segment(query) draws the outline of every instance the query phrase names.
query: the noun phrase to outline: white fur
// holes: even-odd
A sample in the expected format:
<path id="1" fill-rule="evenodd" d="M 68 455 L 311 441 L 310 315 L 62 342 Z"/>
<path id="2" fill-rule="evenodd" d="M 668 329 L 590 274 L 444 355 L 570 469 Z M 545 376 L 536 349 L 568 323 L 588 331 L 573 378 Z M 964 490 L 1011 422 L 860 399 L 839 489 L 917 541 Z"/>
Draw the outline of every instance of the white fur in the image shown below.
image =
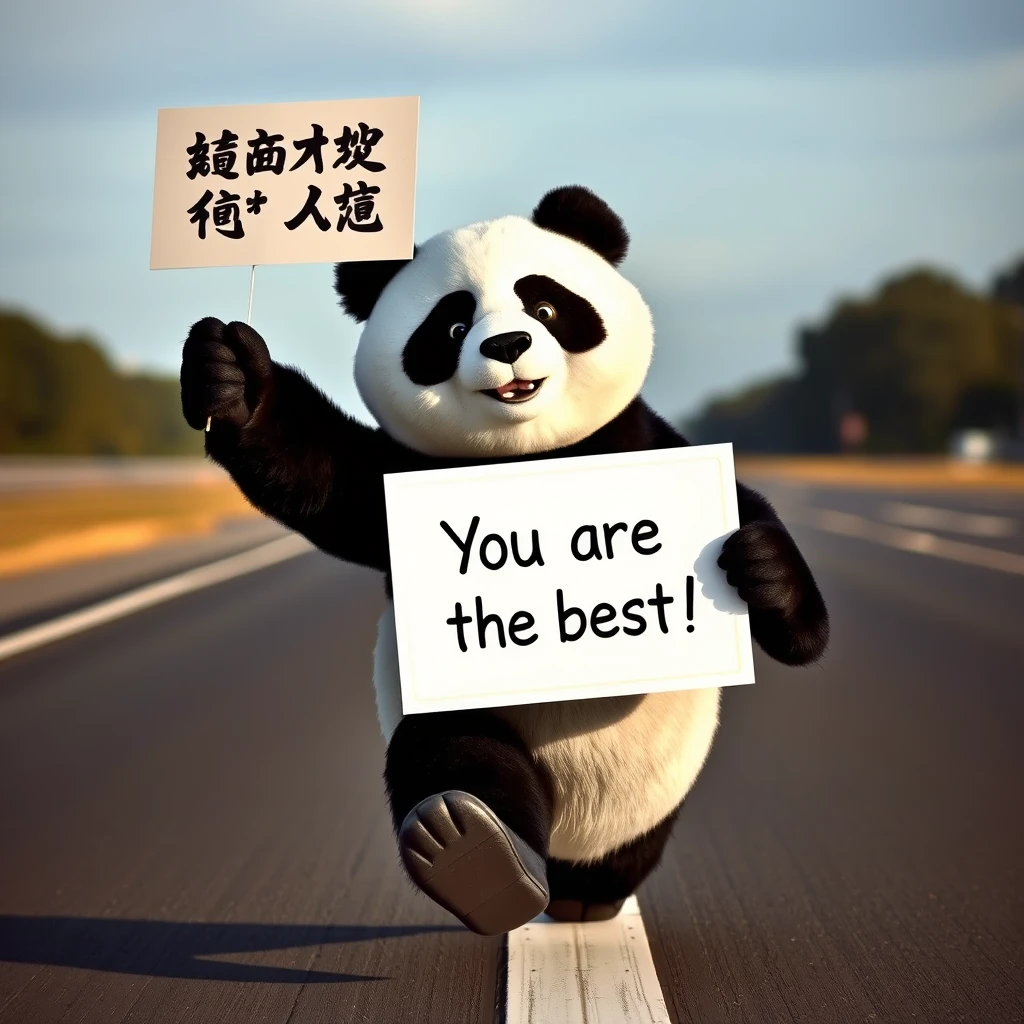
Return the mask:
<path id="1" fill-rule="evenodd" d="M 640 391 L 654 348 L 650 314 L 638 291 L 606 261 L 583 245 L 514 216 L 442 233 L 427 242 L 385 288 L 367 322 L 356 354 L 356 381 L 365 403 L 386 431 L 414 449 L 435 456 L 505 456 L 545 451 L 580 441 L 616 417 Z M 496 712 L 514 727 L 555 784 L 555 803 L 550 850 L 552 856 L 575 861 L 593 860 L 653 828 L 680 803 L 693 784 L 709 750 L 718 720 L 719 690 L 709 689 L 503 708 Z M 451 380 L 429 388 L 414 384 L 401 369 L 404 344 L 442 296 L 461 290 L 472 291 L 477 303 L 474 322 L 462 345 L 457 371 Z M 527 314 L 513 288 L 516 281 L 530 274 L 546 275 L 590 302 L 603 320 L 607 337 L 589 352 L 567 353 L 541 323 Z M 374 674 L 379 721 L 387 741 L 402 718 L 394 610 L 390 601 L 380 620 Z M 533 343 L 512 367 L 481 355 L 481 341 L 515 329 L 529 332 Z M 479 392 L 506 384 L 512 376 L 529 380 L 547 378 L 534 399 L 507 406 Z"/>
<path id="2" fill-rule="evenodd" d="M 681 802 L 694 783 L 708 753 L 717 727 L 720 690 L 700 689 L 626 697 L 557 702 L 495 709 L 495 713 L 512 725 L 555 784 L 555 801 L 549 855 L 571 861 L 593 861 L 654 827 Z M 374 676 L 378 714 L 384 738 L 388 742 L 402 717 L 394 611 L 390 601 L 380 619 Z"/>
<path id="3" fill-rule="evenodd" d="M 580 441 L 617 416 L 640 391 L 654 348 L 650 313 L 639 292 L 607 261 L 583 245 L 518 217 L 508 217 L 438 234 L 423 245 L 412 260 L 386 286 L 366 323 L 356 354 L 355 377 L 362 399 L 384 429 L 412 448 L 434 456 L 505 456 L 549 450 Z M 400 365 L 405 343 L 441 297 L 459 290 L 471 291 L 477 303 L 474 322 L 462 345 L 457 371 L 451 379 L 428 388 L 411 382 Z M 518 279 L 531 274 L 546 275 L 587 300 L 598 310 L 608 336 L 589 352 L 565 352 L 543 324 L 526 313 L 512 287 Z M 512 367 L 481 355 L 481 341 L 512 330 L 526 330 L 533 343 Z M 507 383 L 513 376 L 529 380 L 547 378 L 536 397 L 525 403 L 503 404 L 480 392 Z"/>
<path id="4" fill-rule="evenodd" d="M 654 827 L 678 806 L 693 785 L 709 751 L 717 727 L 720 690 L 702 689 L 500 708 L 496 712 L 511 723 L 554 782 L 555 802 L 549 851 L 552 857 L 573 861 L 593 861 Z"/>

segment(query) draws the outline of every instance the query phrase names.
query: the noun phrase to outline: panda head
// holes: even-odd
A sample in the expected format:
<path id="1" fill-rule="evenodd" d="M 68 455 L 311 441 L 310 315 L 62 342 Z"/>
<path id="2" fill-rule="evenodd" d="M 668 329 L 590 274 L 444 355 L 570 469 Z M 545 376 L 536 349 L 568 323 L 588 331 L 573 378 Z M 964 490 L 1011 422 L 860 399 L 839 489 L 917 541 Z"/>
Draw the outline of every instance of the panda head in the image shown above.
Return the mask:
<path id="1" fill-rule="evenodd" d="M 338 264 L 335 285 L 346 312 L 365 324 L 355 357 L 355 379 L 361 396 L 384 430 L 406 445 L 428 455 L 455 457 L 508 456 L 547 451 L 578 442 L 615 418 L 639 394 L 653 351 L 651 314 L 639 293 L 615 268 L 625 255 L 629 239 L 619 217 L 589 190 L 573 186 L 552 191 L 537 205 L 532 220 L 511 216 L 440 233 L 418 248 L 412 260 Z"/>

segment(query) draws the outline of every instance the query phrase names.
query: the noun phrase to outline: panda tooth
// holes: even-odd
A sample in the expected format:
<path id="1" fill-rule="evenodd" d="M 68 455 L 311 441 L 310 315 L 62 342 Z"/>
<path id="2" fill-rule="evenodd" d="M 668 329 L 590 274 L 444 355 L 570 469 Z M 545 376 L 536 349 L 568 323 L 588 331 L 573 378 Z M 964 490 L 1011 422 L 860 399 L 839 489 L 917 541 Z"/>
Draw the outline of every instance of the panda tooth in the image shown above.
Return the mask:
<path id="1" fill-rule="evenodd" d="M 527 386 L 526 390 L 530 391 L 534 390 L 536 386 L 535 384 L 531 382 Z"/>
<path id="2" fill-rule="evenodd" d="M 514 397 L 514 393 L 513 391 L 509 391 L 502 394 L 502 397 L 508 399 L 508 398 L 512 398 Z"/>

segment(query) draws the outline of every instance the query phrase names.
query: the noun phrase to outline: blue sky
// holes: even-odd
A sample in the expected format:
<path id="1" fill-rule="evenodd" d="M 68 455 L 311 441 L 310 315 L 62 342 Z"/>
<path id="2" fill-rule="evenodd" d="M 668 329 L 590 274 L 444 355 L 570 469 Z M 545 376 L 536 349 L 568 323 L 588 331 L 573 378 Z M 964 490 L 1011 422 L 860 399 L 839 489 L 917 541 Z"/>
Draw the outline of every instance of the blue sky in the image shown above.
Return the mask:
<path id="1" fill-rule="evenodd" d="M 416 233 L 419 239 L 456 224 L 530 209 L 548 187 L 575 182 L 591 186 L 623 216 L 634 240 L 623 271 L 643 291 L 655 313 L 657 352 L 645 395 L 673 419 L 711 395 L 790 366 L 795 325 L 821 317 L 839 295 L 866 291 L 891 272 L 920 262 L 944 267 L 977 286 L 1024 251 L 1024 4 L 1019 0 L 719 0 L 715 3 L 586 0 L 382 0 L 366 5 L 337 0 L 167 2 L 35 0 L 0 12 L 0 302 L 39 313 L 59 329 L 85 328 L 104 341 L 122 364 L 175 371 L 187 326 L 202 315 L 244 319 L 249 269 L 148 271 L 156 111 L 158 107 L 417 94 L 422 97 Z M 350 378 L 357 328 L 340 316 L 325 265 L 258 268 L 253 318 L 278 360 L 299 364 L 345 407 L 361 412 Z"/>

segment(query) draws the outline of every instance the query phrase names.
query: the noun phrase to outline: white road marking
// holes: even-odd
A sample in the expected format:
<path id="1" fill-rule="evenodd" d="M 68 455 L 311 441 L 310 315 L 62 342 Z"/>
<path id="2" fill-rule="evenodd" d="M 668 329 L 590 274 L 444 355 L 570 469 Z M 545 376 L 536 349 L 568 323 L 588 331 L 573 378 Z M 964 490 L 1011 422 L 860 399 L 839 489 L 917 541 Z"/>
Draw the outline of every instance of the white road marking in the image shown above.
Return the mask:
<path id="1" fill-rule="evenodd" d="M 671 1024 L 652 960 L 648 940 L 635 896 L 629 898 L 618 916 L 610 921 L 579 924 L 554 922 L 543 916 L 509 933 L 506 1024 Z"/>
<path id="2" fill-rule="evenodd" d="M 311 550 L 309 542 L 297 535 L 288 535 L 260 546 L 137 588 L 112 598 L 0 638 L 0 661 L 36 647 L 58 640 L 183 595 L 284 561 Z"/>
<path id="3" fill-rule="evenodd" d="M 1024 575 L 1024 555 L 940 537 L 930 532 L 918 531 L 876 522 L 855 514 L 833 510 L 807 508 L 794 511 L 793 520 L 831 533 L 863 539 L 894 548 L 1009 573 Z"/>
<path id="4" fill-rule="evenodd" d="M 888 522 L 903 526 L 938 530 L 980 537 L 994 538 L 1011 536 L 1016 532 L 1017 524 L 1013 518 L 993 515 L 970 513 L 901 502 L 889 502 L 881 507 L 881 517 Z"/>

